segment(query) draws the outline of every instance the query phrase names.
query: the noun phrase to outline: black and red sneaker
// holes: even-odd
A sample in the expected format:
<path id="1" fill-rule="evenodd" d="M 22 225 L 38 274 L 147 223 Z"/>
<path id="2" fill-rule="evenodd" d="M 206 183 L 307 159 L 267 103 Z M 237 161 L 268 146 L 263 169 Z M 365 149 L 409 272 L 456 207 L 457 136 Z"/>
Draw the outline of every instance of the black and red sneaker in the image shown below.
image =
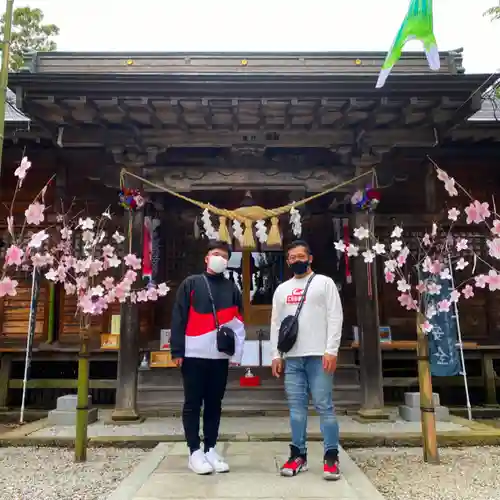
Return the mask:
<path id="1" fill-rule="evenodd" d="M 340 472 L 338 456 L 338 450 L 330 450 L 325 453 L 324 459 L 323 476 L 324 480 L 335 481 L 340 480 Z"/>
<path id="2" fill-rule="evenodd" d="M 290 456 L 286 463 L 281 467 L 280 472 L 281 476 L 287 477 L 291 477 L 295 476 L 301 472 L 307 471 L 307 455 L 300 453 L 300 449 L 292 445 L 290 447 L 291 451 Z"/>

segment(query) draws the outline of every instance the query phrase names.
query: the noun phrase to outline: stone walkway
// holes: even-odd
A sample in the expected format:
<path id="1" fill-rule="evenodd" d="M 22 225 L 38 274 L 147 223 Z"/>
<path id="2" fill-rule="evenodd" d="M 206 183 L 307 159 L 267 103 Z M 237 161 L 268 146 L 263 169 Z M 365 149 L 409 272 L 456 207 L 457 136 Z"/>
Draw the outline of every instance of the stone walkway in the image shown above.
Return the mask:
<path id="1" fill-rule="evenodd" d="M 288 450 L 286 443 L 266 442 L 232 442 L 222 444 L 221 451 L 227 459 L 231 467 L 231 472 L 227 474 L 216 474 L 209 476 L 198 476 L 187 470 L 187 451 L 184 443 L 160 444 L 155 448 L 107 500 L 151 500 L 182 499 L 186 500 L 205 499 L 222 500 L 226 499 L 253 500 L 259 499 L 276 500 L 292 500 L 306 498 L 310 500 L 330 499 L 343 500 L 383 500 L 382 496 L 342 449 L 340 457 L 343 476 L 339 482 L 327 482 L 322 479 L 322 447 L 320 443 L 309 443 L 309 460 L 310 470 L 294 478 L 283 478 L 278 473 L 279 466 L 286 459 Z"/>
<path id="2" fill-rule="evenodd" d="M 88 427 L 89 438 L 105 437 L 159 436 L 163 435 L 174 436 L 183 436 L 182 420 L 178 417 L 168 418 L 149 418 L 140 424 L 118 425 L 111 425 L 104 414 L 102 419 Z M 289 433 L 289 424 L 288 417 L 222 417 L 220 435 L 233 435 L 265 433 L 267 435 Z M 382 436 L 395 433 L 421 433 L 421 422 L 406 422 L 398 419 L 394 413 L 394 420 L 388 422 L 360 423 L 348 416 L 338 416 L 341 434 L 354 433 L 368 433 Z M 75 437 L 75 426 L 58 426 L 56 427 L 45 427 L 30 434 L 31 437 Z M 462 431 L 467 428 L 454 422 L 437 422 L 437 432 Z M 319 418 L 315 416 L 310 416 L 308 422 L 309 431 L 318 433 L 319 429 Z"/>

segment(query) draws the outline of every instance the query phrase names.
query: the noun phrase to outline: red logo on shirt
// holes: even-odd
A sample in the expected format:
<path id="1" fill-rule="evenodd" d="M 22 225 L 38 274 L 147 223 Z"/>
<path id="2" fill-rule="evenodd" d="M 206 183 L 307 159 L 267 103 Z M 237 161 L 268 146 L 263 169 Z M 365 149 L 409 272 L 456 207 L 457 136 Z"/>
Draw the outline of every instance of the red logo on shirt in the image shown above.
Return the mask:
<path id="1" fill-rule="evenodd" d="M 289 304 L 299 304 L 301 300 L 304 290 L 305 289 L 299 288 L 295 288 L 297 289 L 293 289 L 291 295 L 286 296 L 286 303 Z M 306 301 L 305 299 L 304 302 Z"/>

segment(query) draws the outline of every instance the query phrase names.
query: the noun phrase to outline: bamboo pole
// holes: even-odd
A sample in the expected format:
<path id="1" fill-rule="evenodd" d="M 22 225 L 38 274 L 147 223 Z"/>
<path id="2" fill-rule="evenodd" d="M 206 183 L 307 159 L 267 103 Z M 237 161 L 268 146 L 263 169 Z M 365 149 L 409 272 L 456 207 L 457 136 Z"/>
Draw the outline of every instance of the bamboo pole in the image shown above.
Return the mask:
<path id="1" fill-rule="evenodd" d="M 424 321 L 423 315 L 419 311 L 417 314 L 417 349 L 418 371 L 421 413 L 421 421 L 423 441 L 423 452 L 424 462 L 435 464 L 439 464 L 439 456 L 437 444 L 436 422 L 433 398 L 433 392 L 429 358 L 428 339 L 421 326 Z"/>
<path id="2" fill-rule="evenodd" d="M 88 405 L 89 379 L 89 341 L 87 332 L 81 337 L 78 365 L 77 398 L 76 421 L 75 462 L 86 462 L 87 449 Z"/>
<path id="3" fill-rule="evenodd" d="M 12 28 L 14 4 L 14 0 L 7 0 L 4 25 L 4 38 L 2 42 L 2 61 L 0 73 L 0 153 L 0 174 L 2 165 L 4 139 L 5 127 L 5 114 L 8 80 L 10 53 L 10 49 L 12 34 Z"/>

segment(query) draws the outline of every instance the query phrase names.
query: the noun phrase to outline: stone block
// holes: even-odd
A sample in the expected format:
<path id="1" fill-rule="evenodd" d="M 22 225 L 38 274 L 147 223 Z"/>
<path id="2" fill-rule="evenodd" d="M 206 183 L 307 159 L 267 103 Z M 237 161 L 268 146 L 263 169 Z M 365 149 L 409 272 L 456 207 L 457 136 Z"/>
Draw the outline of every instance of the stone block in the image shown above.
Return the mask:
<path id="1" fill-rule="evenodd" d="M 420 393 L 418 392 L 405 392 L 404 397 L 405 405 L 411 407 L 416 407 L 420 408 Z M 439 394 L 435 393 L 433 393 L 433 402 L 435 407 L 439 407 L 440 405 L 440 399 Z"/>
<path id="2" fill-rule="evenodd" d="M 76 411 L 77 403 L 77 394 L 70 394 L 72 395 L 67 395 L 57 398 L 57 404 L 56 409 L 62 411 Z M 90 408 L 92 403 L 92 399 L 90 395 L 88 397 L 88 407 Z"/>
<path id="3" fill-rule="evenodd" d="M 409 422 L 416 422 L 421 420 L 421 414 L 420 407 L 413 407 L 406 405 L 400 405 L 399 408 L 399 414 L 402 419 Z M 435 409 L 436 420 L 438 421 L 445 422 L 450 420 L 450 415 L 448 407 L 438 406 Z"/>
<path id="4" fill-rule="evenodd" d="M 57 409 L 49 412 L 48 417 L 48 421 L 50 426 L 72 426 L 76 425 L 76 410 L 61 410 Z M 98 408 L 91 408 L 88 412 L 88 425 L 96 422 L 98 418 Z"/>

